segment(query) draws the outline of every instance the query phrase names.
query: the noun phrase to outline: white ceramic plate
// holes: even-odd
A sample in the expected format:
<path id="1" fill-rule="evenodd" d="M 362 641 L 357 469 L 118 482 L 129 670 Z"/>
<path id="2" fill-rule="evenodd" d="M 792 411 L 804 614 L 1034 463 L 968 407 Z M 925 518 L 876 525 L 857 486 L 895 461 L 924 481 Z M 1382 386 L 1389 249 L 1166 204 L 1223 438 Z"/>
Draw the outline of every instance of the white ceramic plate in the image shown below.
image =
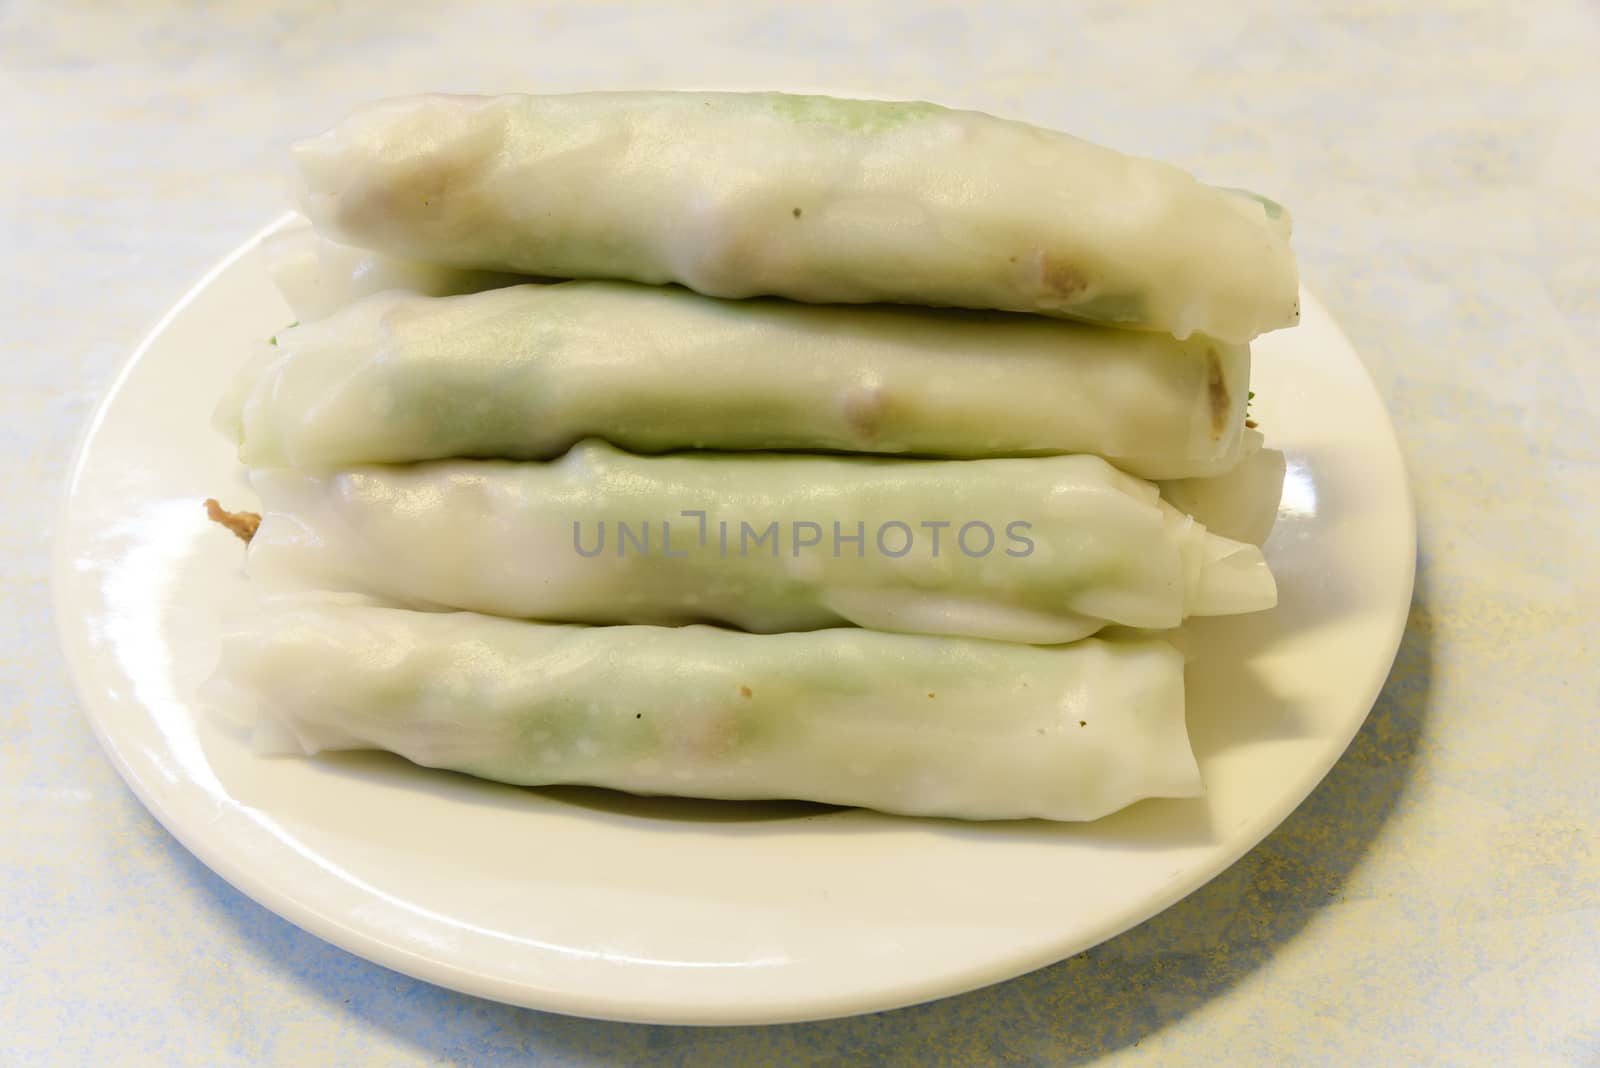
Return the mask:
<path id="1" fill-rule="evenodd" d="M 531 791 L 426 771 L 378 754 L 315 759 L 261 759 L 196 715 L 192 691 L 211 666 L 220 607 L 244 593 L 241 545 L 203 517 L 203 497 L 248 507 L 252 497 L 228 445 L 208 428 L 212 406 L 251 343 L 290 320 L 248 244 L 202 279 L 132 355 L 90 423 L 73 470 L 59 530 L 55 592 L 64 649 L 98 737 L 131 788 L 179 840 L 241 891 L 300 926 L 359 955 L 432 982 L 511 1003 L 585 1016 L 681 1023 L 748 1023 L 820 1018 L 899 1006 L 999 981 L 1083 950 L 1159 912 L 1221 871 L 1273 829 L 1321 780 L 1363 721 L 1387 674 L 1406 619 L 1413 573 L 1415 521 L 1393 432 L 1367 371 L 1320 304 L 1304 296 L 1302 326 L 1257 342 L 1254 410 L 1289 465 L 1279 522 L 1266 548 L 1282 592 L 1276 611 L 1190 627 L 1189 727 L 1209 792 L 1203 801 L 1148 801 L 1093 825 L 958 824 L 807 807 L 636 799 L 581 789 Z"/>

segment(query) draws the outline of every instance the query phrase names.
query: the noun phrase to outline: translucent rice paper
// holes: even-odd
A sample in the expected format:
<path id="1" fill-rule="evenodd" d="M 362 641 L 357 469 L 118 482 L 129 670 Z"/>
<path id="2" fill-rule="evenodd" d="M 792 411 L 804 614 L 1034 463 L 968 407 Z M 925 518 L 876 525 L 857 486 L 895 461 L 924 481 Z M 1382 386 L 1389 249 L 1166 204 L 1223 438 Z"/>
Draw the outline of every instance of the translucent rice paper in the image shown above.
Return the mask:
<path id="1" fill-rule="evenodd" d="M 402 258 L 459 267 L 684 285 L 719 298 L 770 295 L 823 303 L 889 302 L 1032 312 L 1186 336 L 1196 332 L 1238 343 L 1298 320 L 1298 286 L 1286 212 L 1268 199 L 1202 184 L 1183 171 L 1014 121 L 922 103 L 859 101 L 765 93 L 598 93 L 563 96 L 424 96 L 385 101 L 362 109 L 326 134 L 293 147 L 298 206 L 326 236 Z"/>
<path id="2" fill-rule="evenodd" d="M 1162 497 L 1218 535 L 1260 546 L 1265 543 L 1276 523 L 1287 467 L 1285 454 L 1279 450 L 1264 448 L 1262 435 L 1255 429 L 1244 431 L 1241 446 L 1242 457 L 1232 469 L 1221 475 L 1161 482 Z"/>
<path id="3" fill-rule="evenodd" d="M 1144 797 L 1195 797 L 1202 786 L 1185 731 L 1181 656 L 1164 643 L 1088 641 L 1055 649 L 836 629 L 803 634 L 751 635 L 702 626 L 589 628 L 526 623 L 464 613 L 427 613 L 353 605 L 303 604 L 237 623 L 223 634 L 221 666 L 205 693 L 219 714 L 254 731 L 261 748 L 289 753 L 368 747 L 389 750 L 420 764 L 517 784 L 585 783 L 641 793 L 729 799 L 796 798 L 924 817 L 1097 819 Z"/>
<path id="4" fill-rule="evenodd" d="M 855 457 L 701 453 L 641 458 L 589 440 L 552 464 L 447 460 L 406 467 L 369 467 L 322 476 L 262 468 L 252 475 L 266 513 L 250 547 L 249 572 L 266 589 L 329 589 L 371 594 L 422 607 L 467 609 L 514 617 L 593 623 L 723 623 L 758 632 L 809 630 L 849 623 L 888 631 L 969 636 L 1032 643 L 1061 643 L 1084 637 L 1108 623 L 1154 629 L 1177 626 L 1186 615 L 1250 612 L 1275 604 L 1276 587 L 1258 548 L 1217 537 L 1158 498 L 1156 488 L 1089 456 L 961 461 L 900 461 Z"/>
<path id="5" fill-rule="evenodd" d="M 273 233 L 261 241 L 260 248 L 265 267 L 298 323 L 308 322 L 325 317 L 370 294 L 390 289 L 435 296 L 470 293 L 527 280 L 525 276 L 456 268 L 392 258 L 379 253 L 334 242 L 317 234 L 307 223 Z"/>
<path id="6" fill-rule="evenodd" d="M 1183 478 L 1220 474 L 1238 461 L 1250 369 L 1249 350 L 1197 336 L 1189 340 L 997 313 L 713 300 L 682 289 L 611 282 L 568 282 L 437 299 L 395 292 L 375 294 L 325 320 L 282 331 L 245 371 L 218 410 L 218 424 L 238 445 L 245 464 L 311 469 L 453 457 L 549 459 L 591 435 L 640 453 L 678 449 L 801 450 L 972 457 L 1092 452 L 1143 478 Z"/>

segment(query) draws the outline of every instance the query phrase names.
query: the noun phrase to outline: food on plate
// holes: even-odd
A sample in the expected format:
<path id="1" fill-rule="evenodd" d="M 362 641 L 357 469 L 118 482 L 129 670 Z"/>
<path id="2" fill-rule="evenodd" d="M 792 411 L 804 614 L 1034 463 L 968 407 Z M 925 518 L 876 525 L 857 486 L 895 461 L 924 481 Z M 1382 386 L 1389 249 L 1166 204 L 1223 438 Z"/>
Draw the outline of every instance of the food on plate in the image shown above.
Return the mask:
<path id="1" fill-rule="evenodd" d="M 1186 336 L 1196 332 L 1237 343 L 1298 321 L 1298 287 L 1287 213 L 1265 197 L 1205 185 L 1175 166 L 1130 156 L 1028 124 L 917 102 L 863 101 L 769 93 L 613 92 L 549 96 L 420 96 L 378 102 L 292 150 L 299 209 L 329 238 L 406 260 L 484 270 L 681 284 L 715 297 L 773 296 L 822 303 L 888 302 L 1029 312 Z"/>
<path id="2" fill-rule="evenodd" d="M 259 749 L 287 753 L 360 748 L 389 750 L 417 763 L 524 786 L 579 782 L 641 793 L 729 799 L 795 798 L 914 815 L 985 819 L 1092 820 L 1145 797 L 1196 797 L 1202 786 L 1185 730 L 1181 656 L 1162 641 L 1086 641 L 1058 649 L 839 629 L 798 634 L 754 635 L 708 627 L 587 627 L 526 623 L 466 613 L 426 613 L 352 604 L 305 603 L 266 610 L 224 630 L 220 669 L 206 696 L 220 715 L 253 731 Z"/>
<path id="3" fill-rule="evenodd" d="M 1286 458 L 1282 451 L 1263 447 L 1263 437 L 1255 428 L 1244 431 L 1240 461 L 1229 471 L 1213 477 L 1184 478 L 1160 483 L 1161 496 L 1179 510 L 1193 517 L 1214 534 L 1259 546 L 1264 543 L 1275 525 L 1287 471 Z"/>
<path id="4" fill-rule="evenodd" d="M 521 785 L 578 784 L 719 799 L 792 798 L 943 818 L 1092 820 L 1146 797 L 1196 797 L 1202 785 L 1184 725 L 1183 620 L 1270 609 L 1278 592 L 1262 551 L 1285 472 L 1249 418 L 1250 339 L 1299 319 L 1290 216 L 1274 201 L 1027 124 L 926 104 L 763 93 L 625 92 L 547 96 L 422 96 L 378 102 L 292 150 L 294 199 L 307 220 L 265 240 L 263 260 L 298 321 L 258 347 L 214 412 L 260 495 L 260 513 L 205 502 L 209 517 L 244 540 L 257 609 L 227 625 L 208 703 L 272 752 L 386 749 L 418 763 Z"/>
<path id="5" fill-rule="evenodd" d="M 1170 479 L 1218 475 L 1239 461 L 1250 366 L 1249 349 L 1196 336 L 1182 343 L 1166 335 L 1105 329 L 1037 317 L 885 307 L 802 305 L 775 300 L 723 301 L 679 289 L 617 282 L 569 282 L 432 298 L 398 291 L 372 295 L 324 320 L 292 326 L 261 347 L 217 412 L 246 464 L 310 469 L 455 457 L 550 459 L 590 435 L 639 453 L 688 448 L 731 450 L 814 450 L 962 458 L 1092 452 L 1141 477 Z"/>
<path id="6" fill-rule="evenodd" d="M 525 276 L 455 268 L 388 257 L 375 252 L 334 242 L 316 233 L 309 225 L 302 223 L 270 234 L 259 243 L 265 267 L 298 322 L 307 322 L 324 317 L 371 293 L 396 289 L 434 296 L 469 293 L 528 280 Z"/>
<path id="7" fill-rule="evenodd" d="M 1159 499 L 1157 489 L 1092 456 L 946 461 L 812 455 L 685 453 L 640 457 L 588 440 L 555 462 L 440 461 L 411 466 L 353 468 L 323 475 L 262 468 L 252 474 L 265 514 L 249 552 L 249 572 L 264 589 L 332 589 L 374 594 L 414 606 L 459 608 L 513 617 L 592 623 L 723 623 L 758 632 L 809 630 L 849 623 L 888 631 L 969 636 L 1030 643 L 1068 643 L 1112 623 L 1141 628 L 1174 628 L 1188 615 L 1231 614 L 1269 608 L 1277 598 L 1272 576 L 1258 548 L 1218 537 Z"/>
<path id="8" fill-rule="evenodd" d="M 208 519 L 228 530 L 245 543 L 249 544 L 259 529 L 261 518 L 259 513 L 247 511 L 230 511 L 223 508 L 217 500 L 209 498 L 203 502 Z"/>

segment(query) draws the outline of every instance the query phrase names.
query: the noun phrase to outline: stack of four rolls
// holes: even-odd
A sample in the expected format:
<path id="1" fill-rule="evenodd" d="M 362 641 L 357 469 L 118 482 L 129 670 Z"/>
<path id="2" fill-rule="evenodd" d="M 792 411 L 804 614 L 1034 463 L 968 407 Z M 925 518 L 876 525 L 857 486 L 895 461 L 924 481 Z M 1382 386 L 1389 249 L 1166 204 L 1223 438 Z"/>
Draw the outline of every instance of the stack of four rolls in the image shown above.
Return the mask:
<path id="1" fill-rule="evenodd" d="M 1023 123 L 925 105 L 760 94 L 625 94 L 417 98 L 377 103 L 295 150 L 297 203 L 311 223 L 268 239 L 269 267 L 301 321 L 261 347 L 217 411 L 263 501 L 247 564 L 264 608 L 228 628 L 211 701 L 271 750 L 383 747 L 417 762 L 520 784 L 581 782 L 639 792 L 727 798 L 793 797 L 923 816 L 1092 819 L 1147 796 L 1193 796 L 1202 788 L 1184 728 L 1182 657 L 1158 637 L 1093 638 L 1103 627 L 1159 632 L 1191 615 L 1253 612 L 1276 603 L 1274 582 L 1256 546 L 1216 535 L 1164 500 L 1151 480 L 1225 477 L 1260 443 L 1246 427 L 1250 337 L 1298 317 L 1287 215 L 1273 203 Z"/>

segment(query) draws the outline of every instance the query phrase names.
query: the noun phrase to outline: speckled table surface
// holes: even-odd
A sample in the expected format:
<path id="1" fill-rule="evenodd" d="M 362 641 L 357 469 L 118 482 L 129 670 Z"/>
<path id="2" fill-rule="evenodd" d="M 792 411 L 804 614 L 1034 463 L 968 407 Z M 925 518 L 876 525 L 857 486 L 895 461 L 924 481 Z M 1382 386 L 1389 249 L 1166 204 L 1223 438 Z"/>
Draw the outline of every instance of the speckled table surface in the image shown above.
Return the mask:
<path id="1" fill-rule="evenodd" d="M 1600 509 L 1600 11 L 1592 3 L 1236 4 L 790 4 L 393 3 L 358 11 L 322 1 L 107 4 L 0 1 L 0 260 L 6 281 L 0 352 L 0 583 L 0 1064 L 61 1064 L 1395 1064 L 1600 1065 L 1600 677 L 1595 666 L 1600 576 L 1592 540 Z M 1295 208 L 1302 273 L 1345 326 L 1389 401 L 1415 485 L 1421 542 L 1416 600 L 1395 671 L 1365 728 L 1326 782 L 1282 827 L 1230 871 L 1167 913 L 1086 954 L 994 988 L 899 1012 L 817 1024 L 712 1031 L 604 1024 L 503 1007 L 406 979 L 319 942 L 232 891 L 171 839 L 118 781 L 79 712 L 52 635 L 46 565 L 57 492 L 78 428 L 129 346 L 202 270 L 278 210 L 283 146 L 365 98 L 425 88 L 558 90 L 657 85 L 814 87 L 928 98 L 1024 117 L 1277 195 Z"/>

